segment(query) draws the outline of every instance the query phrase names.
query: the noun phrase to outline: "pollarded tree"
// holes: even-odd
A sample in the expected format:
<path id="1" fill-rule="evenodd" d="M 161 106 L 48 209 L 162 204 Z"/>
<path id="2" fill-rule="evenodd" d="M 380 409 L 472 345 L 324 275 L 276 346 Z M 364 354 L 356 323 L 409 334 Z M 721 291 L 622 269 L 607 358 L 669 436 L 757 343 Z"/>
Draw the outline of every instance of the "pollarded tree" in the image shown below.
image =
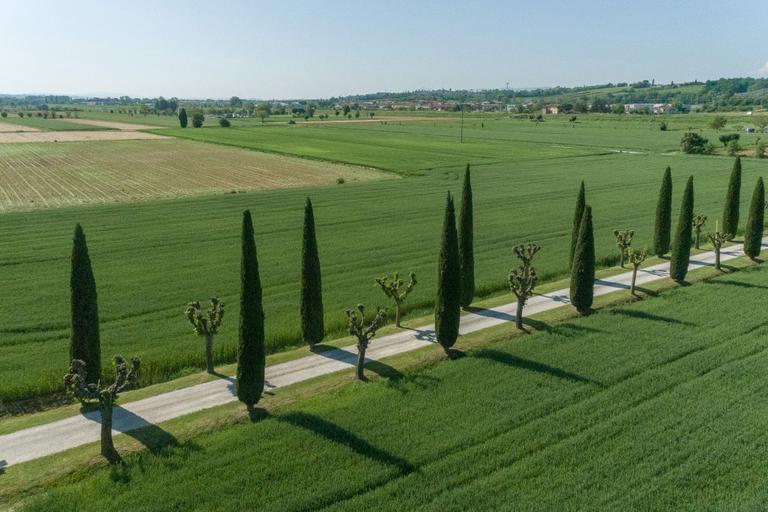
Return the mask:
<path id="1" fill-rule="evenodd" d="M 93 384 L 99 381 L 101 374 L 100 343 L 100 332 L 96 285 L 84 232 L 80 224 L 76 224 L 71 261 L 71 319 L 70 360 L 81 360 L 87 365 L 85 379 L 88 384 Z"/>
<path id="2" fill-rule="evenodd" d="M 395 272 L 391 277 L 385 276 L 375 280 L 386 296 L 392 299 L 395 304 L 395 322 L 397 327 L 401 327 L 402 305 L 417 283 L 415 273 L 411 272 L 409 276 L 411 281 L 403 288 L 404 282 L 399 277 L 399 273 Z"/>
<path id="3" fill-rule="evenodd" d="M 654 238 L 654 253 L 660 258 L 670 250 L 671 232 L 672 189 L 671 169 L 667 167 L 664 174 L 657 203 Z"/>
<path id="4" fill-rule="evenodd" d="M 348 319 L 349 334 L 357 337 L 357 343 L 358 355 L 356 369 L 356 378 L 362 381 L 366 380 L 364 374 L 365 353 L 370 342 L 375 335 L 379 327 L 384 323 L 386 312 L 384 309 L 378 308 L 375 316 L 368 323 L 365 313 L 365 306 L 359 303 L 355 309 L 347 309 L 346 312 Z"/>
<path id="5" fill-rule="evenodd" d="M 179 111 L 178 117 L 181 129 L 182 128 L 186 128 L 188 125 L 188 119 L 186 110 L 182 107 Z"/>
<path id="6" fill-rule="evenodd" d="M 303 240 L 301 260 L 301 303 L 300 307 L 302 336 L 304 342 L 311 345 L 319 343 L 324 338 L 324 312 L 322 292 L 321 271 L 316 235 L 313 208 L 310 198 L 307 196 L 304 214 Z"/>
<path id="7" fill-rule="evenodd" d="M 707 216 L 702 214 L 695 214 L 692 219 L 693 227 L 695 235 L 694 242 L 694 246 L 696 249 L 700 249 L 700 244 L 701 232 L 707 220 Z"/>
<path id="8" fill-rule="evenodd" d="M 461 301 L 461 281 L 458 242 L 453 199 L 448 192 L 446 204 L 438 265 L 437 294 L 435 305 L 435 332 L 437 340 L 450 358 L 455 355 L 451 350 L 458 337 L 460 321 Z"/>
<path id="9" fill-rule="evenodd" d="M 616 239 L 616 244 L 619 249 L 620 253 L 620 267 L 624 268 L 625 259 L 627 254 L 628 249 L 630 248 L 631 244 L 634 234 L 634 230 L 614 230 L 613 234 Z"/>
<path id="10" fill-rule="evenodd" d="M 137 380 L 140 362 L 138 357 L 132 357 L 130 366 L 120 355 L 114 355 L 113 364 L 115 368 L 115 380 L 111 386 L 101 386 L 101 382 L 97 384 L 87 382 L 88 376 L 87 365 L 83 360 L 73 359 L 70 364 L 69 371 L 64 377 L 65 388 L 83 403 L 93 400 L 98 400 L 101 419 L 101 455 L 105 457 L 110 464 L 118 464 L 121 459 L 114 446 L 112 435 L 112 418 L 114 404 L 120 393 L 128 387 L 135 384 Z"/>
<path id="11" fill-rule="evenodd" d="M 736 156 L 730 177 L 725 201 L 722 224 L 723 222 L 722 231 L 736 235 L 738 229 L 739 219 L 739 210 L 742 168 L 740 157 Z"/>
<path id="12" fill-rule="evenodd" d="M 185 315 L 193 327 L 195 333 L 199 336 L 205 336 L 205 341 L 206 371 L 210 374 L 214 374 L 213 342 L 214 336 L 218 331 L 221 325 L 224 314 L 224 302 L 219 300 L 217 297 L 210 298 L 211 306 L 207 312 L 203 312 L 200 302 L 196 301 L 188 304 L 185 310 Z"/>
<path id="13" fill-rule="evenodd" d="M 764 219 L 765 191 L 762 177 L 759 177 L 754 190 L 750 205 L 750 208 L 745 231 L 744 244 L 744 251 L 747 256 L 754 260 L 759 256 L 762 249 L 762 242 L 764 226 Z"/>
<path id="14" fill-rule="evenodd" d="M 520 330 L 524 330 L 523 321 L 523 310 L 528 297 L 532 296 L 537 280 L 537 275 L 532 263 L 534 256 L 541 248 L 538 244 L 532 243 L 516 245 L 513 249 L 514 254 L 523 262 L 519 268 L 510 270 L 508 277 L 508 285 L 517 298 L 516 327 Z"/>
<path id="15" fill-rule="evenodd" d="M 721 247 L 727 242 L 733 239 L 733 235 L 729 233 L 723 233 L 719 231 L 716 231 L 707 235 L 714 248 L 715 252 L 715 267 L 719 272 L 721 269 L 720 257 L 721 255 Z"/>
<path id="16" fill-rule="evenodd" d="M 587 205 L 581 220 L 571 273 L 570 288 L 570 301 L 581 315 L 590 314 L 593 301 L 595 270 L 595 250 L 591 207 Z"/>
<path id="17" fill-rule="evenodd" d="M 470 165 L 467 163 L 464 179 L 462 193 L 462 201 L 460 214 L 458 231 L 459 239 L 459 249 L 461 273 L 461 307 L 468 307 L 473 301 L 475 289 L 474 266 L 473 237 L 473 203 L 471 182 L 470 175 Z"/>
<path id="18" fill-rule="evenodd" d="M 237 355 L 237 372 L 236 385 L 238 399 L 246 405 L 250 416 L 254 415 L 254 406 L 261 398 L 265 383 L 265 350 L 264 317 L 261 286 L 256 248 L 250 211 L 246 210 L 243 214 L 242 237 L 240 318 L 239 323 L 239 339 Z"/>
<path id="19" fill-rule="evenodd" d="M 670 277 L 677 281 L 683 281 L 687 273 L 690 259 L 692 236 L 692 223 L 694 203 L 694 199 L 693 176 L 689 176 L 684 193 L 680 211 L 676 233 L 672 248 L 672 254 L 670 260 Z"/>
<path id="20" fill-rule="evenodd" d="M 630 295 L 633 296 L 635 295 L 635 290 L 637 274 L 640 265 L 644 262 L 647 257 L 648 253 L 646 249 L 639 250 L 629 249 L 628 252 L 628 257 L 629 261 L 633 268 L 631 282 L 630 291 Z"/>
<path id="21" fill-rule="evenodd" d="M 579 193 L 578 193 L 572 228 L 572 233 L 569 257 L 569 267 L 573 267 L 573 262 L 574 254 L 577 243 L 580 226 L 585 206 L 585 185 L 582 180 L 580 187 Z"/>

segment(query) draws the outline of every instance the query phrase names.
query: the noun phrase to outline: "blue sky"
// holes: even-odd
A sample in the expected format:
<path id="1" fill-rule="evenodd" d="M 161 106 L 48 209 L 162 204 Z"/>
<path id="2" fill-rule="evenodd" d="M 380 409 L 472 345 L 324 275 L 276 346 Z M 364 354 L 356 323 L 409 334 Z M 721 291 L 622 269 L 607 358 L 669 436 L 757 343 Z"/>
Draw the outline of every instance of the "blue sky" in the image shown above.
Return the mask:
<path id="1" fill-rule="evenodd" d="M 119 2 L 75 0 L 0 0 L 0 63 L 0 93 L 123 94 L 143 96 L 278 98 L 323 97 L 355 93 L 433 88 L 478 88 L 574 85 L 653 79 L 663 82 L 738 76 L 768 76 L 767 0 L 713 1 L 706 0 L 626 1 L 519 1 L 512 0 L 444 1 L 340 1 L 140 0 Z"/>

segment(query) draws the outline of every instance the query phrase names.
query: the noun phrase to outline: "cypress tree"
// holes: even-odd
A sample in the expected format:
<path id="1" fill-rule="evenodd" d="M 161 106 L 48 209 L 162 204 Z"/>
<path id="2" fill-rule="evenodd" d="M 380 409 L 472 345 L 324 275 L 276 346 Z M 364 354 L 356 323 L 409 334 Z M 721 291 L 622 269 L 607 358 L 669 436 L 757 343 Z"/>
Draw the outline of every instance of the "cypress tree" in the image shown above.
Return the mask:
<path id="1" fill-rule="evenodd" d="M 693 176 L 689 176 L 685 188 L 678 221 L 675 239 L 672 246 L 672 250 L 670 262 L 670 277 L 677 281 L 683 281 L 687 273 L 690 257 L 692 238 L 692 225 L 694 201 Z"/>
<path id="2" fill-rule="evenodd" d="M 730 177 L 728 186 L 723 215 L 722 228 L 724 233 L 729 233 L 736 237 L 739 221 L 739 208 L 740 198 L 741 178 L 742 170 L 740 157 L 737 156 Z"/>
<path id="3" fill-rule="evenodd" d="M 447 356 L 452 357 L 451 348 L 455 343 L 458 336 L 460 320 L 461 278 L 460 270 L 458 239 L 456 227 L 453 197 L 448 193 L 445 209 L 441 245 L 438 264 L 437 295 L 435 307 L 435 328 L 436 338 L 446 352 Z"/>
<path id="4" fill-rule="evenodd" d="M 593 300 L 593 291 L 595 275 L 595 249 L 591 206 L 585 205 L 583 214 L 579 226 L 571 273 L 570 290 L 570 300 L 581 316 L 590 313 Z"/>
<path id="5" fill-rule="evenodd" d="M 241 283 L 240 318 L 239 325 L 239 341 L 237 355 L 237 376 L 236 383 L 238 399 L 247 405 L 249 412 L 253 413 L 253 407 L 259 400 L 263 392 L 265 381 L 265 351 L 264 318 L 262 299 L 262 292 L 258 264 L 257 254 L 250 211 L 246 210 L 243 214 L 242 236 Z"/>
<path id="6" fill-rule="evenodd" d="M 569 257 L 569 268 L 573 266 L 574 253 L 575 251 L 578 239 L 580 227 L 585 207 L 585 185 L 583 181 L 581 183 L 574 214 L 574 218 L 572 228 L 572 233 Z"/>
<path id="7" fill-rule="evenodd" d="M 671 168 L 668 166 L 665 171 L 662 182 L 657 203 L 656 214 L 654 240 L 654 252 L 657 256 L 661 257 L 670 250 L 671 231 L 672 189 Z"/>
<path id="8" fill-rule="evenodd" d="M 467 164 L 464 178 L 462 194 L 462 202 L 459 221 L 459 249 L 461 273 L 461 307 L 468 307 L 473 301 L 475 289 L 474 268 L 473 237 L 473 206 L 472 191 L 470 177 L 470 165 Z"/>
<path id="9" fill-rule="evenodd" d="M 763 180 L 761 176 L 757 182 L 752 197 L 745 231 L 744 246 L 744 251 L 747 256 L 754 260 L 760 255 L 763 235 L 765 202 L 765 193 Z"/>
<path id="10" fill-rule="evenodd" d="M 188 119 L 187 114 L 185 108 L 182 107 L 179 112 L 178 118 L 180 123 L 180 127 L 182 128 L 186 128 L 188 124 Z"/>
<path id="11" fill-rule="evenodd" d="M 90 384 L 99 382 L 101 374 L 100 347 L 100 333 L 96 286 L 85 236 L 81 225 L 77 224 L 75 229 L 71 262 L 71 327 L 70 360 L 77 359 L 85 362 L 86 382 Z"/>
<path id="12" fill-rule="evenodd" d="M 321 271 L 315 230 L 315 226 L 312 203 L 308 196 L 305 204 L 301 269 L 301 320 L 302 338 L 305 343 L 312 345 L 319 343 L 324 338 L 324 315 L 321 280 Z"/>

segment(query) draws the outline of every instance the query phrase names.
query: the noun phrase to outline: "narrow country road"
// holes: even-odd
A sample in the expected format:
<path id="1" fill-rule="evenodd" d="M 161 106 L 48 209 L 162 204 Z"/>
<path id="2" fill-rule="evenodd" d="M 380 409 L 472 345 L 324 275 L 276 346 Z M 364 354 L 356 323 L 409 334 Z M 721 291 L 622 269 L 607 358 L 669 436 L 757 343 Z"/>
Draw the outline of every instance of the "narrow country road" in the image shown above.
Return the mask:
<path id="1" fill-rule="evenodd" d="M 233 377 L 205 383 L 147 398 L 116 407 L 114 412 L 113 427 L 115 434 L 126 432 L 236 400 Z M 0 464 L 7 466 L 39 458 L 99 440 L 100 435 L 99 412 L 91 412 L 0 436 Z M 268 389 L 286 386 L 313 378 L 353 367 L 357 358 L 355 345 L 308 356 L 268 367 L 266 371 Z M 373 340 L 367 354 L 369 360 L 376 360 L 420 348 L 434 343 L 434 325 L 428 325 L 418 329 L 405 329 L 394 334 Z M 508 322 L 513 322 L 517 303 L 510 303 L 499 307 L 488 309 L 477 308 L 461 317 L 460 334 L 467 334 Z M 568 289 L 531 297 L 525 307 L 526 315 L 535 314 L 569 304 Z M 594 296 L 604 295 L 622 289 L 628 289 L 631 281 L 631 271 L 608 278 L 595 280 Z M 668 277 L 669 262 L 665 262 L 638 271 L 637 285 Z M 689 269 L 694 269 L 714 264 L 714 251 L 692 256 Z M 723 262 L 743 255 L 742 244 L 725 248 L 720 254 Z M 764 245 L 768 242 L 767 236 L 763 241 Z"/>

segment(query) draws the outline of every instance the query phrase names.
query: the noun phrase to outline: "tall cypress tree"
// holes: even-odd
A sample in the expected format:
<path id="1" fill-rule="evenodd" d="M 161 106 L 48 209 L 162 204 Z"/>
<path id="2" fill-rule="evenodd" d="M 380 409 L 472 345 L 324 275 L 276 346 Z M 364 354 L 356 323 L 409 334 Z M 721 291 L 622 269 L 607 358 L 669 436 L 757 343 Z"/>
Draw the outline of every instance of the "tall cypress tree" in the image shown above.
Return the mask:
<path id="1" fill-rule="evenodd" d="M 672 246 L 672 250 L 670 262 L 670 277 L 677 281 L 683 281 L 687 273 L 690 259 L 692 236 L 692 226 L 694 202 L 693 176 L 689 176 L 685 188 L 679 216 L 675 238 Z"/>
<path id="2" fill-rule="evenodd" d="M 435 309 L 435 328 L 436 338 L 448 355 L 452 355 L 451 348 L 455 343 L 459 332 L 461 301 L 461 271 L 459 259 L 459 251 L 453 199 L 449 192 L 446 203 L 438 265 L 437 294 Z"/>
<path id="3" fill-rule="evenodd" d="M 670 250 L 671 233 L 672 190 L 671 168 L 668 166 L 665 171 L 662 182 L 657 203 L 656 214 L 654 238 L 654 252 L 657 256 L 661 257 Z"/>
<path id="4" fill-rule="evenodd" d="M 312 345 L 319 343 L 324 338 L 324 314 L 322 292 L 320 263 L 315 230 L 315 226 L 312 203 L 308 196 L 305 204 L 301 272 L 301 320 L 302 338 L 305 343 Z"/>
<path id="5" fill-rule="evenodd" d="M 570 290 L 570 301 L 581 315 L 589 314 L 593 301 L 593 291 L 595 275 L 595 249 L 591 206 L 585 205 L 578 232 L 571 273 Z"/>
<path id="6" fill-rule="evenodd" d="M 578 239 L 580 227 L 585 207 L 585 185 L 582 180 L 577 200 L 572 227 L 572 233 L 569 256 L 569 268 L 572 268 L 573 264 L 574 254 Z"/>
<path id="7" fill-rule="evenodd" d="M 752 197 L 745 231 L 744 246 L 744 253 L 753 260 L 759 256 L 762 249 L 761 245 L 763 236 L 765 201 L 765 193 L 763 180 L 761 176 L 757 182 Z"/>
<path id="8" fill-rule="evenodd" d="M 253 407 L 260 399 L 265 385 L 265 350 L 264 317 L 262 299 L 262 293 L 256 247 L 254 237 L 252 220 L 250 211 L 246 210 L 243 214 L 242 233 L 241 284 L 240 316 L 239 323 L 239 339 L 237 357 L 236 386 L 238 399 L 247 405 L 249 412 L 253 412 Z"/>
<path id="9" fill-rule="evenodd" d="M 86 383 L 97 383 L 101 375 L 100 344 L 100 333 L 96 286 L 85 236 L 81 225 L 77 224 L 75 229 L 71 262 L 71 327 L 70 360 L 77 359 L 85 362 L 87 375 Z"/>
<path id="10" fill-rule="evenodd" d="M 740 200 L 741 178 L 742 170 L 740 157 L 737 156 L 730 176 L 724 208 L 722 225 L 724 233 L 729 233 L 736 237 L 739 221 L 739 206 Z"/>
<path id="11" fill-rule="evenodd" d="M 188 124 L 188 119 L 186 110 L 182 107 L 179 112 L 178 117 L 180 123 L 180 127 L 182 128 L 186 128 Z"/>
<path id="12" fill-rule="evenodd" d="M 470 178 L 470 165 L 467 164 L 464 178 L 462 194 L 462 202 L 459 221 L 459 249 L 461 273 L 461 307 L 468 307 L 473 301 L 475 289 L 474 268 L 473 235 L 473 207 L 472 190 Z"/>

